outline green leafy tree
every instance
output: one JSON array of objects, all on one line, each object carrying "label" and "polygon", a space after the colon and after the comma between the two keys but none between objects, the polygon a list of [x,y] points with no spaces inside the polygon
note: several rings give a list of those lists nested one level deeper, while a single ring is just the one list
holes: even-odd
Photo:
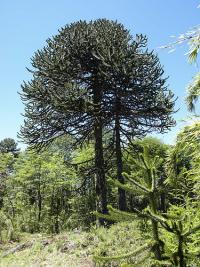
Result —
[{"label": "green leafy tree", "polygon": [[5,199],[10,193],[7,185],[10,180],[12,179],[12,175],[14,170],[13,166],[16,160],[15,155],[17,154],[10,152],[6,152],[6,150],[3,151],[5,152],[0,152],[0,218],[1,216],[0,223],[0,238],[1,242],[7,242],[11,240],[16,240],[17,236],[14,231],[13,223],[9,215],[5,212],[4,213]]},{"label": "green leafy tree", "polygon": [[85,145],[81,148],[77,149],[73,152],[73,156],[72,160],[71,165],[75,168],[77,177],[77,183],[73,190],[73,198],[71,199],[72,203],[73,212],[72,217],[76,222],[78,227],[82,226],[87,228],[90,224],[95,222],[96,218],[91,213],[91,211],[97,210],[99,201],[96,196],[96,186],[94,160],[95,156],[94,155],[94,148],[93,144],[89,144]]},{"label": "green leafy tree", "polygon": [[71,191],[74,183],[76,185],[76,174],[73,168],[66,168],[62,157],[57,153],[53,154],[47,151],[45,151],[39,154],[34,151],[26,151],[21,153],[14,165],[14,173],[7,183],[8,194],[4,198],[4,211],[12,217],[17,228],[17,224],[22,231],[34,232],[39,231],[59,232],[66,224],[66,223],[71,214],[69,201],[71,197]]},{"label": "green leafy tree", "polygon": [[17,143],[13,140],[15,139],[8,138],[4,138],[0,143],[0,208],[4,207],[3,206],[3,198],[6,193],[6,181],[11,178],[10,177],[13,171],[13,165],[15,161],[15,157],[19,154],[19,150],[17,147]]},{"label": "green leafy tree", "polygon": [[4,207],[3,206],[3,198],[6,193],[6,182],[9,178],[10,180],[10,176],[13,170],[14,158],[13,154],[9,153],[0,153],[0,208]]}]

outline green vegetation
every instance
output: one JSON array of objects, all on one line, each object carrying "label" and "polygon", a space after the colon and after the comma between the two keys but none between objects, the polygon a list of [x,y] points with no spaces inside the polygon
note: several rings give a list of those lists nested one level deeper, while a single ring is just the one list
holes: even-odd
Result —
[{"label": "green vegetation", "polygon": [[[138,246],[143,244],[144,240],[139,230],[136,222],[127,223],[123,222],[112,226],[108,229],[104,228],[97,228],[92,227],[89,232],[77,230],[64,232],[56,235],[42,234],[23,234],[20,238],[20,242],[14,242],[2,245],[1,246],[1,266],[20,266],[18,267],[27,266],[52,266],[89,267],[94,266],[93,256],[94,254],[105,255],[111,255],[116,256],[116,253],[128,253],[132,250],[135,250]],[[112,266],[119,266],[120,263],[126,262],[126,260],[121,259],[112,261]],[[109,266],[109,263],[105,264],[97,263],[97,266]],[[133,257],[134,261],[140,261],[139,257]],[[147,256],[148,252],[142,252],[142,256]],[[146,267],[149,261],[147,259],[147,264],[143,265]],[[131,239],[133,235],[135,238]]]},{"label": "green vegetation", "polygon": [[[103,19],[89,22],[81,21],[62,28],[56,36],[48,40],[45,48],[36,52],[32,60],[32,80],[22,85],[21,98],[25,105],[25,120],[19,135],[29,145],[24,151],[20,151],[15,140],[8,138],[0,141],[0,266],[70,266],[129,267],[133,266],[156,267],[160,266],[189,267],[198,267],[200,260],[200,203],[199,199],[200,129],[199,121],[185,127],[178,135],[175,145],[167,145],[155,138],[146,135],[154,131],[164,132],[170,129],[175,123],[172,116],[175,102],[163,76],[164,71],[160,65],[158,57],[147,49],[147,38],[141,34],[134,37],[119,23]],[[189,106],[190,110],[197,98],[192,97]],[[197,54],[199,46],[195,46]]]}]

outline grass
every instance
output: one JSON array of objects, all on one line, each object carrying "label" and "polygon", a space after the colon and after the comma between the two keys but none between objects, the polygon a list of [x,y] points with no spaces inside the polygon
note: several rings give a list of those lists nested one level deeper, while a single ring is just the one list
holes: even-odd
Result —
[{"label": "grass", "polygon": [[[133,259],[129,259],[125,261],[122,259],[116,261],[95,263],[93,259],[93,255],[110,256],[125,254],[138,249],[139,246],[144,245],[144,240],[141,236],[141,233],[138,229],[136,223],[120,223],[112,226],[108,229],[103,228],[93,229],[88,232],[75,230],[57,235],[34,234],[32,235],[25,234],[20,238],[20,242],[14,242],[6,244],[1,244],[0,251],[0,267],[41,267],[46,266],[51,267],[72,267],[113,266],[111,267],[120,266],[124,262],[136,262],[147,255],[146,251],[143,252],[138,256]],[[27,244],[30,246],[17,251],[15,253],[11,253],[5,256],[5,253],[18,246],[20,244]],[[148,258],[145,264],[139,265],[144,267],[148,266]]]},{"label": "grass", "polygon": [[88,247],[81,247],[84,242],[84,238],[88,234],[84,232],[80,233],[72,233],[65,233],[58,235],[54,236],[42,235],[31,235],[25,236],[21,239],[20,243],[27,244],[31,243],[33,246],[15,252],[3,257],[5,251],[9,251],[13,248],[18,246],[19,243],[10,243],[7,245],[1,245],[1,252],[0,267],[29,267],[58,266],[63,266],[76,267],[80,266],[87,267],[93,266],[91,258],[88,254]]}]

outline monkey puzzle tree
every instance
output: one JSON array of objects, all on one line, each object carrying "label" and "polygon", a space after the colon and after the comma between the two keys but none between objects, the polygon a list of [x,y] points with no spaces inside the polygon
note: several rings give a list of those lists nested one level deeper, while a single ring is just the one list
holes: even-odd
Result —
[{"label": "monkey puzzle tree", "polygon": [[[36,52],[32,59],[33,79],[29,82],[23,84],[21,97],[25,105],[25,120],[24,125],[21,129],[21,137],[30,145],[40,147],[50,142],[59,136],[69,134],[75,138],[77,144],[81,144],[94,137],[95,151],[96,189],[99,200],[100,209],[103,213],[107,212],[107,200],[105,170],[103,147],[103,130],[113,131],[117,165],[118,178],[123,184],[122,169],[122,133],[129,137],[138,134],[153,128],[165,129],[174,124],[170,116],[174,104],[172,96],[164,85],[166,80],[161,78],[163,71],[156,56],[152,52],[144,51],[146,44],[146,37],[139,35],[134,40],[127,30],[119,23],[104,19],[100,19],[93,22],[80,21],[63,27],[56,36],[47,40],[47,45],[41,50]],[[119,188],[120,209],[125,209],[125,192]]]},{"label": "monkey puzzle tree", "polygon": [[94,22],[89,22],[81,21],[67,26],[60,31],[58,35],[47,41],[47,45],[43,50],[36,52],[32,60],[33,71],[33,78],[29,83],[25,83],[22,87],[22,99],[25,104],[25,115],[26,119],[24,125],[21,130],[21,135],[28,144],[39,147],[44,145],[61,135],[68,134],[73,135],[79,144],[94,136],[95,142],[95,160],[97,187],[97,193],[100,199],[99,203],[103,212],[107,211],[106,187],[103,152],[102,132],[106,119],[107,115],[105,111],[105,96],[104,92],[108,84],[105,75],[110,67],[106,62],[103,56],[107,55],[107,51],[112,49],[120,52],[122,47],[127,44],[128,32],[119,24],[115,22],[104,20],[98,20]]}]

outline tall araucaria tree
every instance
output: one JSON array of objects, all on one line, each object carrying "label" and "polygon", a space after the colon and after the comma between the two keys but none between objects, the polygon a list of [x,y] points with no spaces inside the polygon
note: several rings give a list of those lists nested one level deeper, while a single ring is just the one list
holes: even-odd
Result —
[{"label": "tall araucaria tree", "polygon": [[[166,80],[161,78],[163,71],[156,56],[151,52],[144,50],[146,46],[146,37],[137,34],[135,41],[122,24],[104,19],[94,21],[80,21],[63,27],[56,36],[47,40],[47,45],[41,50],[37,51],[32,59],[32,67],[33,79],[29,82],[23,84],[21,96],[25,106],[25,120],[24,125],[21,129],[21,136],[29,145],[40,147],[47,144],[59,136],[69,134],[77,140],[77,144],[81,144],[94,137],[95,142],[95,163],[97,191],[99,208],[103,213],[107,213],[107,200],[103,142],[103,130],[113,131],[117,166],[118,179],[123,183],[122,170],[122,142],[124,135],[128,137],[146,132],[150,129],[158,128],[163,131],[174,124],[170,116],[174,105],[173,97],[164,85]],[[125,191],[119,188],[119,205],[122,210],[126,208]]]},{"label": "tall araucaria tree", "polygon": [[105,95],[104,91],[106,90],[105,75],[108,71],[108,66],[104,57],[109,49],[120,50],[127,42],[127,31],[123,29],[122,25],[115,22],[104,20],[99,20],[89,23],[82,21],[69,25],[60,30],[59,34],[51,39],[47,40],[47,45],[43,50],[37,51],[32,59],[33,75],[33,79],[22,86],[22,99],[25,104],[25,115],[26,119],[21,130],[21,135],[27,144],[40,147],[52,141],[53,139],[65,134],[69,134],[73,135],[79,145],[92,137],[95,139],[95,152],[96,186],[97,195],[99,196],[99,208],[103,213],[107,213],[107,198],[103,151],[103,127],[105,123],[107,115],[104,108],[105,101]]}]

